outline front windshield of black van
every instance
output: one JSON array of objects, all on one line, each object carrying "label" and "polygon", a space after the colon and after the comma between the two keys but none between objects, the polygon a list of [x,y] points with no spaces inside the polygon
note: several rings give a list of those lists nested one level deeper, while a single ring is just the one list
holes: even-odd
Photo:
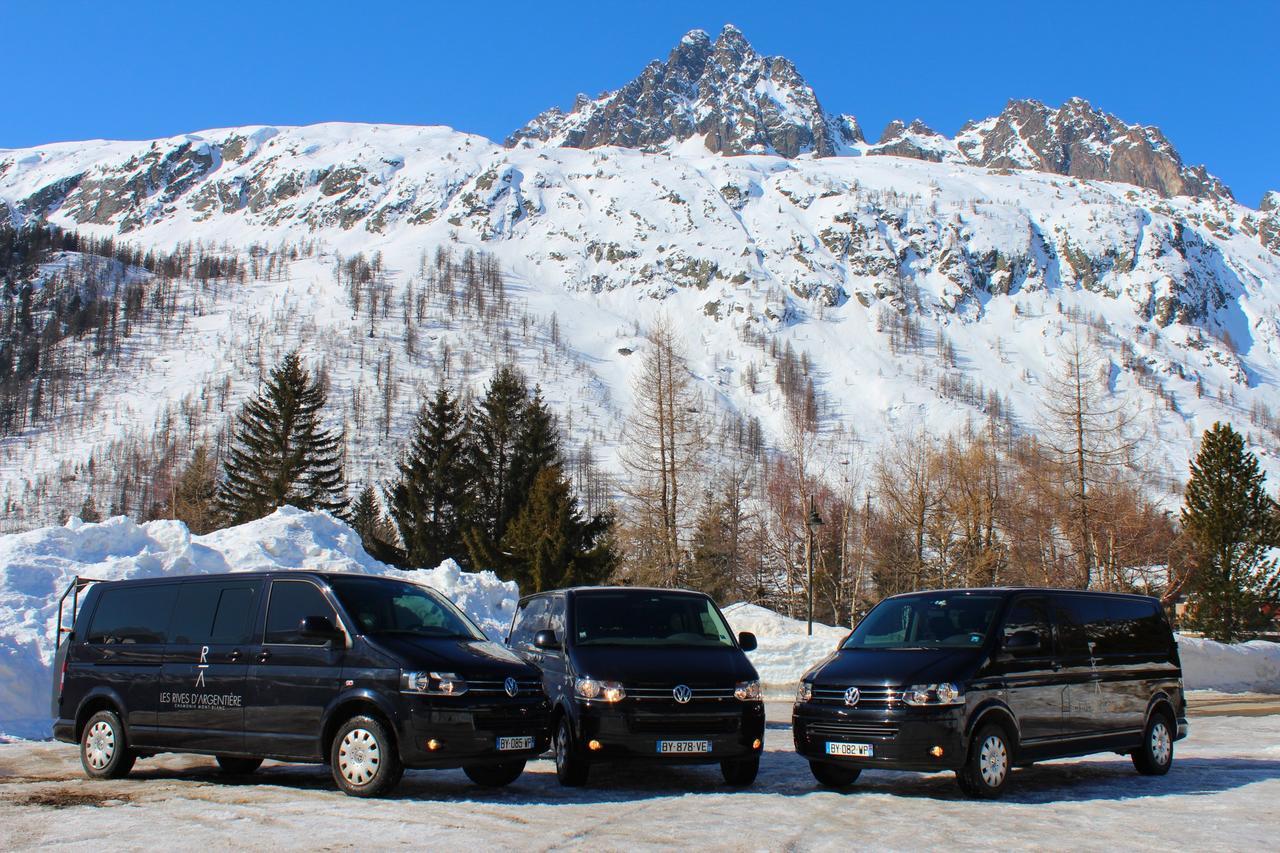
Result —
[{"label": "front windshield of black van", "polygon": [[995,616],[1003,599],[996,595],[957,593],[924,593],[883,600],[864,618],[843,645],[844,649],[975,648],[980,647],[990,633]]},{"label": "front windshield of black van", "polygon": [[734,647],[730,630],[710,600],[703,596],[655,591],[627,590],[580,592],[574,596],[574,641],[576,645],[683,646]]},{"label": "front windshield of black van", "polygon": [[361,634],[393,634],[437,638],[451,638],[482,641],[486,637],[467,617],[445,598],[428,589],[408,583],[387,579],[353,577],[349,578],[330,578],[329,583],[346,612],[356,623]]}]

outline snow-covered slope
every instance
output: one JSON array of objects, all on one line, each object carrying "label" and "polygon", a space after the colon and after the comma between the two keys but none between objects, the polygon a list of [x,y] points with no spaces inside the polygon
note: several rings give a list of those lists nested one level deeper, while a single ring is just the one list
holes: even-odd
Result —
[{"label": "snow-covered slope", "polygon": [[[626,149],[506,148],[443,128],[330,124],[309,127],[220,129],[151,142],[68,143],[0,153],[0,194],[15,221],[47,220],[68,228],[165,249],[196,242],[249,257],[253,247],[303,247],[282,268],[238,284],[180,290],[180,326],[136,332],[127,360],[95,377],[96,410],[0,440],[0,488],[15,508],[9,529],[52,519],[17,514],[33,481],[84,476],[61,468],[104,453],[114,438],[149,431],[164,412],[195,396],[215,421],[253,390],[263,367],[293,345],[327,366],[349,435],[354,481],[383,477],[424,390],[441,381],[478,385],[497,361],[515,360],[537,380],[577,441],[591,440],[608,466],[626,412],[643,329],[660,314],[674,320],[712,411],[759,419],[768,442],[782,444],[783,418],[772,344],[809,357],[827,428],[855,431],[865,454],[902,429],[953,430],[1000,399],[1015,424],[1032,429],[1040,417],[1044,382],[1073,326],[1096,341],[1109,360],[1112,389],[1150,408],[1153,466],[1182,477],[1194,438],[1217,419],[1236,422],[1267,455],[1278,446],[1270,413],[1280,408],[1275,382],[1280,362],[1280,258],[1265,243],[1272,214],[1218,199],[1167,198],[1127,185],[887,156],[790,160],[775,156],[723,157],[693,147],[659,155]],[[487,251],[504,266],[512,305],[502,317],[469,315],[448,295],[432,291],[411,353],[401,312],[438,247]],[[336,271],[356,252],[382,257],[387,298],[378,317],[357,316]],[[390,429],[360,426],[353,400],[375,409],[386,387],[393,389]],[[211,410],[208,390],[226,375],[232,381]]]},{"label": "snow-covered slope", "polygon": [[324,513],[305,513],[288,506],[265,518],[205,536],[192,536],[181,521],[157,521],[139,525],[122,516],[91,525],[73,519],[65,526],[44,528],[0,537],[0,702],[0,733],[24,737],[47,737],[50,729],[49,706],[58,600],[75,576],[113,580],[173,575],[293,569],[353,572],[400,577],[435,588],[460,606],[495,640],[505,636],[519,594],[515,583],[500,581],[492,572],[465,573],[451,559],[433,569],[406,572],[387,567],[370,557],[362,548],[359,536],[348,526]]}]

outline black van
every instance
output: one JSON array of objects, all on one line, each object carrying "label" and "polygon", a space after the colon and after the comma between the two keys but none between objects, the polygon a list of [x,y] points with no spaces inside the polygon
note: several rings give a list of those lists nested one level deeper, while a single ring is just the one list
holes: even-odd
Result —
[{"label": "black van", "polygon": [[89,586],[66,640],[59,645],[53,696],[54,736],[60,741],[79,743],[84,771],[93,778],[115,778],[127,774],[137,759],[164,752],[213,754],[226,773],[251,773],[264,758],[329,764],[338,787],[353,796],[377,796],[396,786],[405,768],[462,768],[477,784],[500,787],[519,777],[527,761],[548,748],[549,705],[537,669],[490,640],[446,598],[425,587],[389,578],[350,574],[293,571],[92,583],[77,580],[74,593]]},{"label": "black van", "polygon": [[764,711],[757,673],[744,653],[757,647],[754,635],[744,632],[735,638],[715,603],[703,593],[666,589],[597,587],[560,590],[531,596],[520,601],[507,641],[509,646],[542,669],[545,688],[553,704],[554,755],[558,780],[567,787],[584,785],[593,763],[637,759],[671,763],[719,763],[725,779],[730,785],[750,785],[757,775],[764,736]]},{"label": "black van", "polygon": [[1109,751],[1130,755],[1138,773],[1161,776],[1171,768],[1174,741],[1188,734],[1178,648],[1159,601],[1141,596],[1042,589],[932,590],[882,600],[830,656],[803,675],[792,715],[795,750],[809,759],[814,777],[828,787],[851,785],[864,768],[931,771],[953,769],[965,795],[997,798],[1008,784],[1011,768],[1041,760]]}]

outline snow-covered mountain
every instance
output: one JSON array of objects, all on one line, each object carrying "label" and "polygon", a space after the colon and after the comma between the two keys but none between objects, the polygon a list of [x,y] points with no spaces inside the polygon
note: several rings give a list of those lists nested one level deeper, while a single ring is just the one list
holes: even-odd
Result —
[{"label": "snow-covered mountain", "polygon": [[[1094,339],[1110,361],[1106,382],[1149,408],[1151,451],[1172,480],[1182,478],[1195,436],[1218,419],[1250,431],[1274,474],[1280,437],[1272,412],[1280,409],[1280,196],[1272,193],[1257,211],[1239,204],[1202,169],[1187,169],[1158,131],[1124,124],[1074,100],[1056,112],[1026,101],[947,140],[920,123],[896,126],[873,146],[863,142],[852,120],[831,117],[787,60],[758,56],[735,29],[712,41],[697,31],[620,91],[535,120],[504,145],[446,128],[343,124],[210,130],[155,141],[62,143],[0,153],[0,194],[13,224],[41,221],[166,251],[194,242],[251,260],[269,248],[285,247],[285,264],[215,288],[180,282],[173,298],[182,326],[137,329],[127,354],[85,388],[76,414],[0,438],[0,489],[13,527],[37,481],[81,491],[87,458],[181,410],[203,407],[206,427],[253,390],[264,365],[294,345],[326,364],[357,479],[384,476],[425,389],[437,381],[478,385],[498,361],[514,360],[539,382],[576,441],[591,441],[608,467],[631,401],[630,380],[646,324],[664,314],[681,330],[711,413],[758,419],[767,441],[781,445],[784,428],[778,370],[784,348],[807,357],[826,429],[846,431],[840,455],[866,457],[903,430],[946,431],[998,408],[1017,428],[1034,429],[1042,410],[1043,386],[1072,327]],[[429,277],[436,250],[484,250],[507,272],[505,308],[470,307]],[[380,260],[378,313],[355,307],[341,265],[357,253]],[[377,430],[361,420],[382,409]]]}]

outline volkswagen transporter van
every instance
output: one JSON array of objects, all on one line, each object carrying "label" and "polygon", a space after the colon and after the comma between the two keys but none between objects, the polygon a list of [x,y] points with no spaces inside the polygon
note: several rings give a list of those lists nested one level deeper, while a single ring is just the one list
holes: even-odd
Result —
[{"label": "volkswagen transporter van", "polygon": [[1006,788],[1013,767],[1047,759],[1109,751],[1130,755],[1138,773],[1166,774],[1173,760],[1173,742],[1187,735],[1186,710],[1177,645],[1157,600],[1141,596],[1040,589],[973,589],[912,593],[883,600],[861,621],[836,652],[803,675],[793,712],[795,750],[808,759],[814,776],[824,785],[838,787],[853,783],[864,768],[934,771],[952,769],[962,790],[969,796],[994,798]]},{"label": "volkswagen transporter van", "polygon": [[757,673],[743,652],[755,649],[755,636],[745,632],[735,637],[714,602],[704,594],[679,590],[603,587],[566,589],[521,599],[508,636],[508,646],[542,668],[545,687],[553,706],[552,737],[557,775],[564,786],[585,785],[592,765],[606,761],[647,760],[662,763],[718,763],[728,784],[749,785],[756,777],[764,738],[764,713]]},{"label": "volkswagen transporter van", "polygon": [[88,588],[59,649],[53,694],[56,739],[79,744],[84,772],[97,779],[126,775],[136,760],[167,751],[213,755],[226,773],[251,773],[265,758],[329,764],[338,787],[353,796],[376,796],[395,787],[405,768],[461,768],[478,784],[497,787],[517,779],[528,760],[548,748],[549,707],[537,669],[490,640],[446,598],[427,588],[395,579],[347,574],[290,571],[97,583],[78,580],[69,593]]}]

